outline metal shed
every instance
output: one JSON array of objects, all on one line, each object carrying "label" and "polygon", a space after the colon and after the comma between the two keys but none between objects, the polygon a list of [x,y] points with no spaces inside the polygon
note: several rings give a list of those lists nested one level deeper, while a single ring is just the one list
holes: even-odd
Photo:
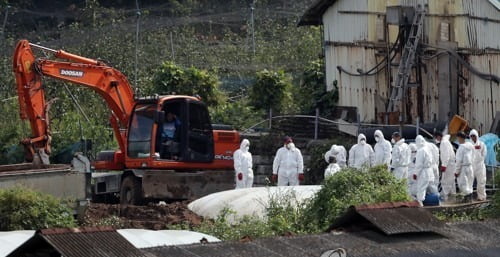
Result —
[{"label": "metal shed", "polygon": [[[414,123],[417,116],[423,122],[447,121],[455,114],[461,115],[482,133],[487,132],[492,124],[496,111],[500,109],[500,85],[496,82],[477,75],[475,71],[498,78],[500,74],[500,4],[498,0],[461,0],[451,1],[429,0],[319,0],[306,11],[298,25],[323,25],[324,37],[324,51],[326,66],[326,86],[331,91],[334,81],[338,82],[339,95],[339,106],[357,106],[362,121],[382,122],[389,96],[390,83],[394,79],[397,67],[384,65],[368,76],[360,76],[360,72],[366,72],[382,62],[394,45],[399,32],[399,26],[388,24],[386,9],[391,6],[425,6],[427,13],[425,19],[421,51],[422,55],[419,59],[420,73],[413,73],[412,77],[420,79],[419,86],[409,90],[406,106],[410,124]],[[396,63],[400,56],[396,56],[391,63]],[[454,52],[456,56],[449,54],[448,50]],[[461,57],[465,62],[459,61],[456,57]]]}]

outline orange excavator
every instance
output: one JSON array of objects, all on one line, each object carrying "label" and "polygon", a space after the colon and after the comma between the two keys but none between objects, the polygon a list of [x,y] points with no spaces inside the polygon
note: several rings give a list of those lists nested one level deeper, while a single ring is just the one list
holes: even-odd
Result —
[{"label": "orange excavator", "polygon": [[[121,72],[100,61],[83,57],[60,50],[52,49],[21,40],[15,49],[13,67],[16,79],[21,119],[30,121],[32,136],[21,141],[26,151],[26,160],[48,165],[48,157],[51,152],[51,137],[49,111],[52,101],[46,101],[44,88],[42,81],[45,76],[82,86],[93,90],[105,100],[110,112],[110,120],[119,148],[118,150],[100,152],[93,164],[93,193],[97,196],[112,194],[119,196],[121,203],[128,204],[137,204],[146,199],[192,199],[211,193],[233,188],[234,180],[232,154],[239,146],[239,133],[231,129],[213,129],[207,107],[198,97],[175,95],[156,97],[136,98],[132,88],[127,79]],[[36,58],[33,49],[51,53],[55,58]]]}]

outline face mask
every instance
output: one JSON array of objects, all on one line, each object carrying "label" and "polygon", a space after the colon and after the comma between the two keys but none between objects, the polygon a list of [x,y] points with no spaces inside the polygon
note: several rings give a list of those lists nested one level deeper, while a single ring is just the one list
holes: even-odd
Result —
[{"label": "face mask", "polygon": [[396,144],[396,140],[395,139],[391,139],[391,143],[394,144]]},{"label": "face mask", "polygon": [[249,151],[249,146],[246,146],[244,147],[245,151]]},{"label": "face mask", "polygon": [[440,142],[440,140],[436,139],[434,140],[436,144],[439,144]]},{"label": "face mask", "polygon": [[366,143],[366,142],[363,138],[361,141],[360,139],[360,144],[363,145],[367,144]]},{"label": "face mask", "polygon": [[375,141],[378,142],[379,142],[379,137],[377,136],[375,136]]}]

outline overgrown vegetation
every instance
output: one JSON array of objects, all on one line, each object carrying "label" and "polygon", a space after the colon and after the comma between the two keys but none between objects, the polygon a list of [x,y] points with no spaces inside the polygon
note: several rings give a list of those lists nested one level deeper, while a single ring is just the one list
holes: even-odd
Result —
[{"label": "overgrown vegetation", "polygon": [[[85,1],[39,1],[28,0],[20,2],[0,1],[0,18],[4,18],[6,6],[10,5],[0,46],[0,103],[5,126],[0,127],[1,150],[0,163],[17,162],[20,156],[19,148],[11,147],[17,145],[19,140],[30,135],[29,124],[20,122],[11,63],[11,54],[18,39],[24,38],[51,48],[62,49],[83,56],[101,60],[124,73],[138,95],[172,93],[200,94],[209,104],[213,122],[229,124],[239,129],[248,127],[267,117],[267,109],[254,108],[249,97],[250,88],[257,79],[256,74],[264,70],[280,71],[286,79],[287,87],[285,104],[273,111],[274,114],[311,112],[307,103],[301,103],[301,90],[314,85],[300,82],[314,81],[315,78],[302,78],[305,70],[318,65],[307,66],[309,62],[316,60],[321,53],[321,35],[319,27],[296,27],[298,19],[313,0],[286,1],[257,1],[254,7],[254,30],[251,26],[251,1],[242,0],[226,1],[210,1],[202,0],[184,1],[170,0],[160,3],[156,1],[140,1],[140,17],[135,10],[135,3],[124,1],[93,0]],[[60,98],[51,109],[54,155],[83,138],[93,140],[93,153],[116,147],[109,123],[109,110],[101,98],[90,90],[44,77],[47,99]],[[176,85],[176,78],[168,77],[167,68],[184,73]],[[139,41],[135,39],[137,22],[139,22]],[[307,73],[313,77],[322,74],[314,71]],[[36,50],[37,56],[45,56]],[[255,37],[255,52],[252,44]],[[263,93],[256,98],[267,96]]]},{"label": "overgrown vegetation", "polygon": [[307,234],[324,232],[332,222],[346,211],[350,205],[354,205],[393,201],[405,201],[409,200],[406,190],[406,181],[398,181],[383,165],[365,170],[345,169],[326,180],[322,188],[313,198],[306,202],[300,204],[292,193],[283,195],[279,197],[272,197],[266,210],[266,216],[263,220],[255,217],[245,217],[235,222],[228,222],[230,216],[235,213],[231,210],[224,209],[214,221],[206,220],[199,226],[176,226],[175,228],[189,229],[213,235],[223,240],[239,240],[247,237],[252,238],[267,237],[271,236]]},{"label": "overgrown vegetation", "polygon": [[11,189],[0,189],[0,230],[4,231],[17,230],[33,230],[47,228],[75,227],[75,222],[71,209],[64,203],[50,195],[37,192],[23,188],[13,188]]}]

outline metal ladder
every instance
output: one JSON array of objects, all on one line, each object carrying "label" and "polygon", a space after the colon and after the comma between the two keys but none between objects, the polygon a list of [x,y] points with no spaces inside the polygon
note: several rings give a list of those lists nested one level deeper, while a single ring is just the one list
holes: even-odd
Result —
[{"label": "metal ladder", "polygon": [[408,38],[404,47],[400,60],[397,77],[394,85],[391,90],[391,94],[387,108],[387,112],[394,112],[395,110],[396,102],[402,102],[404,96],[407,88],[409,79],[411,74],[411,69],[415,61],[415,56],[422,33],[423,27],[423,23],[425,16],[425,8],[418,6],[415,13]]}]

